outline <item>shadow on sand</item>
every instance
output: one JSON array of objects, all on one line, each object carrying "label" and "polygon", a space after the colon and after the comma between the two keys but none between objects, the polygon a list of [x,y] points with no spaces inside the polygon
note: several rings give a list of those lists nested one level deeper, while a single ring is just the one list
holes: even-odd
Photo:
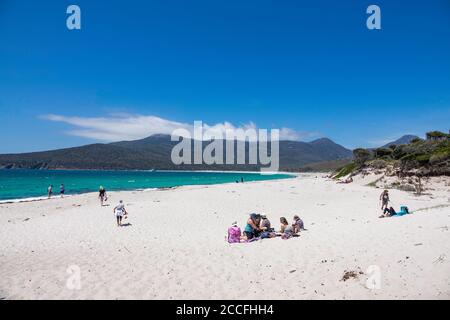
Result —
[{"label": "shadow on sand", "polygon": [[121,224],[121,227],[127,227],[132,226],[132,224],[127,222],[128,223],[125,223]]}]

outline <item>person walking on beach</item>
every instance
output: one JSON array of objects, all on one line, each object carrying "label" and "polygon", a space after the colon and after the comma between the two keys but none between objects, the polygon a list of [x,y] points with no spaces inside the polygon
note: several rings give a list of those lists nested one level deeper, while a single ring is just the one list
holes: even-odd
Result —
[{"label": "person walking on beach", "polygon": [[60,192],[61,198],[63,198],[65,191],[65,189],[64,184],[61,184],[60,187]]},{"label": "person walking on beach", "polygon": [[113,212],[115,213],[116,218],[118,227],[122,226],[122,218],[128,214],[126,210],[122,200],[120,200],[118,205],[114,208]]},{"label": "person walking on beach", "polygon": [[99,196],[101,204],[102,207],[104,205],[104,201],[106,201],[107,200],[106,191],[103,186],[100,186],[99,191]]},{"label": "person walking on beach", "polygon": [[51,184],[48,188],[48,198],[50,199],[52,195],[53,191],[53,189],[52,191],[53,187]]},{"label": "person walking on beach", "polygon": [[380,196],[380,200],[382,203],[381,209],[383,212],[383,210],[388,208],[388,204],[390,201],[389,197],[389,193],[388,190],[384,190],[381,194]]}]

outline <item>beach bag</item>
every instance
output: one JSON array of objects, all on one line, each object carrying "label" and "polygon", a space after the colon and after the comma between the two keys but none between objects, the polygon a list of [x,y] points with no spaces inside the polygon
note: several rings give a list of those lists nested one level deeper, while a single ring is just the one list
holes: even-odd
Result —
[{"label": "beach bag", "polygon": [[402,216],[408,214],[409,214],[409,210],[407,206],[401,206],[400,208],[400,212],[397,213],[398,216]]},{"label": "beach bag", "polygon": [[240,228],[236,226],[233,226],[228,229],[228,242],[231,243],[239,243],[240,241],[241,234],[241,230]]}]

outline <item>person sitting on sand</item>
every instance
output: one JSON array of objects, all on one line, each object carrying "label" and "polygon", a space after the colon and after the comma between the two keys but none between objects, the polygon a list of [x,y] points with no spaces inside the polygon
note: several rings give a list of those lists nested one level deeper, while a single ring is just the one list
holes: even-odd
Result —
[{"label": "person sitting on sand", "polygon": [[269,220],[266,215],[261,215],[261,220],[260,227],[263,231],[268,232],[273,232],[274,230],[271,226],[271,222]]},{"label": "person sitting on sand", "polygon": [[257,237],[261,230],[259,227],[259,223],[260,215],[255,213],[252,213],[247,221],[247,223],[243,233],[246,239],[247,240],[251,240]]},{"label": "person sitting on sand", "polygon": [[382,203],[381,209],[382,211],[387,209],[388,207],[388,206],[389,201],[390,203],[389,194],[388,190],[384,190],[381,194],[380,196],[380,200]]},{"label": "person sitting on sand", "polygon": [[280,226],[280,231],[278,231],[282,234],[284,234],[288,233],[288,234],[293,232],[293,227],[290,225],[285,217],[281,217],[280,220],[281,225]]},{"label": "person sitting on sand", "polygon": [[106,191],[103,186],[100,186],[99,191],[99,196],[101,204],[102,207],[104,203],[104,201],[106,201],[107,200]]},{"label": "person sitting on sand", "polygon": [[293,226],[293,231],[295,234],[300,232],[301,231],[305,230],[303,221],[302,220],[298,215],[295,215],[293,219],[294,222],[293,223],[292,228]]},{"label": "person sitting on sand", "polygon": [[264,231],[261,227],[262,217],[260,214],[256,214],[256,221],[255,221],[257,228],[255,231],[255,237],[260,237],[261,233]]},{"label": "person sitting on sand", "polygon": [[288,239],[296,234],[294,231],[294,230],[293,226],[290,225],[285,217],[281,217],[280,220],[281,225],[280,226],[280,231],[278,235],[282,237],[282,239]]},{"label": "person sitting on sand", "polygon": [[353,178],[351,177],[348,178],[342,181],[339,181],[336,183],[341,184],[348,184],[353,182]]},{"label": "person sitting on sand", "polygon": [[383,213],[380,217],[380,218],[391,217],[396,215],[400,216],[405,214],[409,214],[410,213],[408,207],[404,206],[403,205],[400,209],[400,212],[396,212],[394,208],[393,207],[387,208],[384,209]]},{"label": "person sitting on sand", "polygon": [[122,200],[120,200],[118,205],[114,208],[113,213],[114,211],[117,220],[117,224],[119,228],[122,224],[122,219],[125,215],[125,219],[128,214],[126,210]]},{"label": "person sitting on sand", "polygon": [[397,214],[396,213],[395,209],[392,207],[388,208],[385,208],[382,215],[381,214],[380,218],[388,217],[391,217]]},{"label": "person sitting on sand", "polygon": [[267,215],[261,215],[261,220],[260,227],[261,231],[259,235],[259,236],[261,239],[272,238],[276,237],[279,235],[275,232],[274,228],[271,227],[271,224],[269,220],[266,216]]},{"label": "person sitting on sand", "polygon": [[241,230],[238,226],[236,221],[234,222],[233,222],[231,227],[228,230],[228,235],[227,239],[228,243],[240,243],[242,239]]},{"label": "person sitting on sand", "polygon": [[53,191],[53,187],[51,184],[48,188],[48,198],[50,199],[52,195]]}]

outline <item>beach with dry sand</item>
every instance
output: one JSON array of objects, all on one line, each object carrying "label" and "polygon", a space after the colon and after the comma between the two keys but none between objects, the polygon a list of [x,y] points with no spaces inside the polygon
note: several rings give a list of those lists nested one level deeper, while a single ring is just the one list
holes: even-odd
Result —
[{"label": "beach with dry sand", "polygon": [[[369,185],[380,177],[374,176],[356,177],[353,183],[339,184],[320,173],[300,174],[291,179],[198,186],[185,186],[163,190],[151,190],[110,192],[106,206],[101,207],[96,192],[46,200],[0,204],[0,299],[296,299],[450,299],[450,186],[448,177],[431,178],[425,191],[420,195],[395,189],[389,190],[393,206],[407,205],[412,213],[406,216],[380,219],[380,189]],[[294,215],[301,216],[307,230],[301,232],[299,237],[284,240],[280,238],[266,239],[250,243],[230,244],[226,241],[227,228],[236,220],[243,231],[248,215],[253,212],[265,214],[277,229],[282,215],[291,222]],[[130,215],[122,227],[117,227],[112,209],[122,199]]]}]

